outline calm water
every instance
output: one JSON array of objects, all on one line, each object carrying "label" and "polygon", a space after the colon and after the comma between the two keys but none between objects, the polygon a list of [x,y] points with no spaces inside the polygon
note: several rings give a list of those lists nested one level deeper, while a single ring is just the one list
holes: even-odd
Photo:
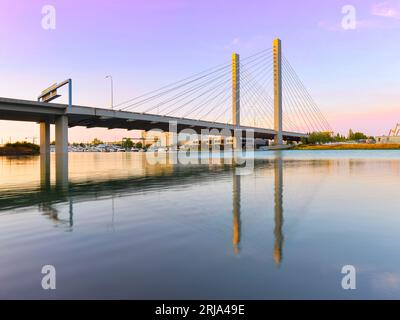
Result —
[{"label": "calm water", "polygon": [[[166,299],[219,298],[233,299],[326,298],[400,298],[400,200],[399,195],[400,151],[287,151],[282,153],[257,152],[253,174],[236,176],[236,168],[217,156],[207,164],[175,165],[148,165],[142,154],[103,154],[78,153],[69,155],[69,183],[63,188],[56,184],[53,158],[50,185],[42,185],[39,158],[0,158],[0,298],[103,298]],[[341,267],[350,264],[357,268],[357,290],[347,292],[341,288]],[[41,267],[49,264],[55,266],[57,273],[57,289],[46,291],[41,288]]]}]

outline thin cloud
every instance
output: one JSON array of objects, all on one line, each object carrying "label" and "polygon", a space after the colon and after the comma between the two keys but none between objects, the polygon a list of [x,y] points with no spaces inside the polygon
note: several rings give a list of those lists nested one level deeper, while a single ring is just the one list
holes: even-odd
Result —
[{"label": "thin cloud", "polygon": [[257,35],[250,38],[246,39],[239,37],[238,36],[232,39],[228,44],[224,46],[224,49],[232,51],[237,50],[242,50],[250,52],[253,52],[259,50],[263,50],[268,47],[272,45],[272,41],[269,37],[262,35]]},{"label": "thin cloud", "polygon": [[240,42],[240,38],[234,38],[231,44],[234,45],[238,45]]},{"label": "thin cloud", "polygon": [[[358,19],[356,22],[356,29],[383,29],[389,27],[377,21],[371,19],[367,20],[368,19],[362,20]],[[340,22],[335,24],[331,23],[327,21],[319,21],[318,23],[318,27],[324,29],[328,31],[337,32],[344,32],[348,31],[343,28]]]},{"label": "thin cloud", "polygon": [[[395,1],[387,1],[376,3],[371,6],[369,11],[369,15],[365,16],[361,19],[357,15],[356,24],[356,29],[366,30],[383,29],[391,29],[398,28],[400,24],[398,22],[400,19],[400,0]],[[318,22],[318,27],[333,32],[344,31],[348,31],[342,28],[340,20],[338,16],[338,21],[333,23],[329,21],[324,20]]]},{"label": "thin cloud", "polygon": [[395,4],[393,2],[385,1],[385,2],[374,4],[371,9],[371,14],[374,16],[389,18],[396,19],[400,19],[400,7],[399,3]]},{"label": "thin cloud", "polygon": [[383,291],[385,292],[392,291],[399,292],[400,290],[400,275],[398,274],[388,272],[384,272],[384,273],[377,275],[373,276],[372,281],[372,285],[375,290]]},{"label": "thin cloud", "polygon": [[318,21],[318,27],[319,27],[326,30],[331,31],[340,31],[345,30],[341,27],[340,23],[334,24],[331,23],[327,21],[322,20],[324,21]]}]

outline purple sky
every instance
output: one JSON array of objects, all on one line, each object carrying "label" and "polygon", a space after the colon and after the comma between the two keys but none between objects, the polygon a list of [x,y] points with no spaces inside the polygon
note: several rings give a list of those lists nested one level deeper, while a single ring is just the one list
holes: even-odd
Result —
[{"label": "purple sky", "polygon": [[[0,0],[0,96],[29,99],[35,99],[42,89],[53,83],[71,77],[74,81],[74,104],[104,107],[109,104],[109,83],[103,78],[108,74],[113,74],[115,85],[115,103],[119,102],[229,60],[231,53],[235,51],[245,56],[270,47],[274,37],[282,38],[285,53],[335,130],[344,133],[351,127],[372,135],[385,133],[400,120],[400,1],[371,1],[305,0],[301,1],[237,0],[233,1],[217,0],[188,1],[180,0],[87,1],[33,0]],[[7,140],[38,136],[38,126],[33,124],[0,121],[0,138]],[[131,135],[125,131],[75,128],[70,130],[70,141],[89,140],[95,137],[110,139]],[[342,6],[352,4],[357,10],[357,27],[354,31],[341,28]],[[56,30],[44,30],[41,26],[43,5],[53,5],[56,9]]]}]

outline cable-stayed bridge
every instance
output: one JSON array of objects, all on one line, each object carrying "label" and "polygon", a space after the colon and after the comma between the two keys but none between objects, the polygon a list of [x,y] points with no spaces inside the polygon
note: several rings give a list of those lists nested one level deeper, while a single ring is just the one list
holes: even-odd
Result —
[{"label": "cable-stayed bridge", "polygon": [[[0,98],[0,119],[5,120],[30,121],[40,123],[40,145],[42,154],[50,155],[50,124],[56,124],[56,153],[60,155],[68,153],[68,127],[83,126],[90,128],[96,127],[146,130],[158,129],[169,131],[172,124],[178,133],[185,129],[199,134],[204,130],[213,130],[213,134],[224,131],[234,136],[234,148],[239,146],[244,132],[251,131],[255,138],[272,139],[276,145],[281,145],[285,139],[297,141],[311,132],[333,131],[326,119],[287,59],[282,53],[281,43],[280,39],[275,39],[271,48],[243,58],[234,52],[231,62],[214,67],[158,89],[123,102],[111,109],[80,106],[72,104],[72,80],[50,87],[39,97],[39,101],[34,101]],[[69,104],[48,103],[58,97],[57,90],[59,86],[69,84]],[[67,165],[67,157],[63,161],[62,168]]]},{"label": "cable-stayed bridge", "polygon": [[331,127],[286,58],[281,53],[277,46],[240,60],[238,54],[233,54],[232,63],[220,65],[156,90],[116,105],[119,110],[137,112],[145,114],[155,114],[163,116],[239,126],[243,126],[248,128],[281,130],[293,134],[298,133],[299,135],[312,132],[331,131]]}]

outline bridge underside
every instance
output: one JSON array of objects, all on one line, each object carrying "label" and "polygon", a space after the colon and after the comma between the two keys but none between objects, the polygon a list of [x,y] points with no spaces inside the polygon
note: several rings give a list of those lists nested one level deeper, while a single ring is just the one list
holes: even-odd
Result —
[{"label": "bridge underside", "polygon": [[[69,110],[67,105],[63,104],[44,103],[40,102],[14,99],[0,98],[0,120],[7,120],[37,122],[47,122],[53,125],[60,116],[68,116],[68,127],[81,126],[89,128],[98,128],[136,130],[145,130],[147,131],[155,129],[166,131],[170,131],[170,123],[176,123],[177,132],[180,132],[185,129],[189,129],[199,134],[204,130],[210,130],[215,129],[221,131],[229,132],[233,134],[235,127],[231,124],[164,116],[98,108],[79,106],[74,105]],[[246,130],[254,130],[254,138],[274,139],[276,133],[273,129],[256,128],[240,126],[237,128],[241,130],[244,137]],[[283,139],[290,141],[297,141],[308,135],[301,133],[287,132],[283,131]]]}]

